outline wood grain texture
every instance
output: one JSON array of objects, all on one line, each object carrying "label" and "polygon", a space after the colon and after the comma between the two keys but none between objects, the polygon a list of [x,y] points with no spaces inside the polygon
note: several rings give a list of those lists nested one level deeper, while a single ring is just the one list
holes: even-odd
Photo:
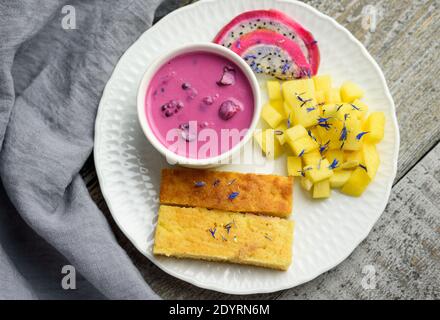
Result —
[{"label": "wood grain texture", "polygon": [[[401,136],[400,154],[397,178],[388,207],[369,236],[354,252],[349,258],[333,270],[302,286],[277,293],[245,296],[232,296],[200,289],[167,275],[156,267],[137,251],[116,226],[101,195],[92,160],[88,161],[82,172],[91,194],[108,219],[120,244],[127,252],[152,288],[165,299],[287,299],[304,298],[339,299],[345,298],[354,299],[379,298],[384,299],[407,298],[419,299],[423,298],[440,299],[440,173],[438,164],[440,160],[440,131],[439,82],[440,64],[438,60],[440,23],[440,2],[435,0],[344,0],[340,1],[312,0],[306,2],[335,19],[349,30],[361,41],[376,60],[384,72],[396,104]],[[371,4],[378,12],[377,27],[374,33],[362,28],[362,9]],[[368,265],[374,266],[376,273],[377,289],[366,290],[360,285],[363,278],[362,269]],[[156,20],[180,6],[194,1],[167,0],[160,8]]]}]

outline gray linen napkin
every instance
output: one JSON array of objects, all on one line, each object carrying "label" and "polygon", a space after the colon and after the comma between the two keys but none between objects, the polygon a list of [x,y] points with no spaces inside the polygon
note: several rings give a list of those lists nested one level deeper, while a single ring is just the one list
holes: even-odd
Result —
[{"label": "gray linen napkin", "polygon": [[[157,298],[145,282],[124,251],[117,243],[104,217],[92,201],[78,172],[92,151],[95,116],[102,91],[119,57],[141,33],[151,26],[155,11],[161,0],[25,0],[0,0],[0,175],[1,179],[0,188],[0,299],[69,298],[152,299]],[[61,289],[62,274],[61,269],[64,264],[72,265],[78,273],[75,291]],[[58,293],[52,296],[44,292],[52,291]]]}]

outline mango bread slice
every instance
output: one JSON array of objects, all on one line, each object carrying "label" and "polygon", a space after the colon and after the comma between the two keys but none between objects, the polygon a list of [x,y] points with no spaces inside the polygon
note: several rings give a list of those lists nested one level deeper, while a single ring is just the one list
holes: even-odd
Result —
[{"label": "mango bread slice", "polygon": [[187,169],[163,169],[160,194],[160,203],[163,204],[190,207],[200,207],[230,211],[241,212],[256,213],[281,217],[288,217],[292,210],[293,178],[273,175],[243,174],[242,173]]},{"label": "mango bread slice", "polygon": [[186,208],[161,205],[159,209],[159,214],[155,237],[155,242],[153,251],[155,255],[162,255],[180,258],[187,258],[252,265],[280,270],[287,270],[292,261],[293,221],[271,217],[200,208]]}]

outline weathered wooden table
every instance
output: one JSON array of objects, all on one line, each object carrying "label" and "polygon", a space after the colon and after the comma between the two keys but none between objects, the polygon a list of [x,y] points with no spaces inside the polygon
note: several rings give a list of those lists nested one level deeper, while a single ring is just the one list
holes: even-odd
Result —
[{"label": "weathered wooden table", "polygon": [[[117,227],[111,217],[100,192],[92,160],[88,161],[82,173],[88,184],[90,192],[98,205],[106,215],[121,245],[128,253],[147,281],[158,294],[165,299],[222,299],[241,298],[250,299],[393,299],[399,298],[418,299],[440,299],[440,293],[440,74],[440,2],[436,0],[346,0],[340,1],[312,0],[306,2],[335,19],[350,30],[366,47],[379,64],[384,72],[396,104],[401,136],[399,167],[389,204],[378,222],[366,240],[339,266],[308,283],[292,289],[274,293],[246,296],[231,296],[198,288],[172,277],[158,269],[134,248]],[[377,25],[374,33],[362,27],[362,11],[368,5],[372,5],[377,14]],[[168,0],[159,9],[158,18],[190,1]]]}]

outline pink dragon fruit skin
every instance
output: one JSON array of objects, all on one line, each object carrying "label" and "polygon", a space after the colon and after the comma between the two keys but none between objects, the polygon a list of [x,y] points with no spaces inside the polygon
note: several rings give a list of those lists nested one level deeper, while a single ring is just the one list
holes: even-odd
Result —
[{"label": "pink dragon fruit skin", "polygon": [[309,64],[297,43],[275,32],[267,30],[258,30],[246,34],[234,42],[230,49],[242,57],[251,67],[255,73],[267,74],[271,76],[282,80],[286,80],[294,78],[301,78],[311,76],[312,72]]},{"label": "pink dragon fruit skin", "polygon": [[244,35],[251,32],[262,29],[274,31],[297,43],[310,66],[313,75],[317,74],[320,62],[320,54],[318,45],[312,34],[298,23],[285,14],[277,10],[272,9],[270,10],[257,10],[244,12],[233,19],[218,33],[214,40],[215,43],[231,48],[234,42]]}]

